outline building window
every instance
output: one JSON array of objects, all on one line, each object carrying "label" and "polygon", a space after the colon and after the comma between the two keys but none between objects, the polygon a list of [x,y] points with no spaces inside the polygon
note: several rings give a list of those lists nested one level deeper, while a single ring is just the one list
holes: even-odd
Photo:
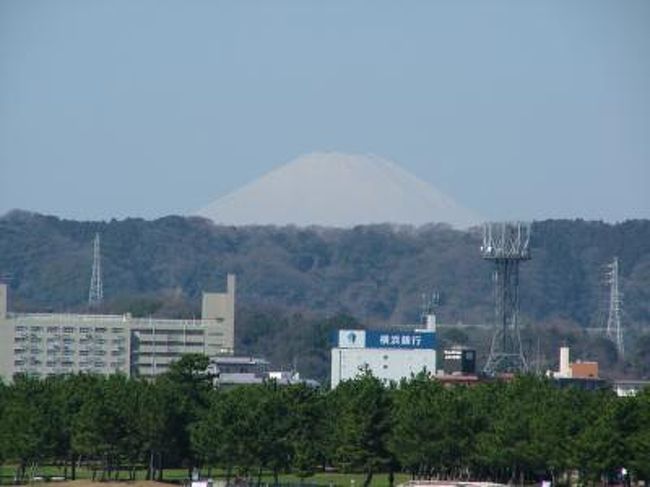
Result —
[{"label": "building window", "polygon": [[70,334],[75,332],[74,327],[64,327],[64,333]]}]

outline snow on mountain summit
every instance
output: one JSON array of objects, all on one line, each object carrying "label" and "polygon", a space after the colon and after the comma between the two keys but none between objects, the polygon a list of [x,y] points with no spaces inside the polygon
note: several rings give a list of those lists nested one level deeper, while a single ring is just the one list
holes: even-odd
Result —
[{"label": "snow on mountain summit", "polygon": [[332,152],[328,153],[314,153],[301,156],[233,192],[221,197],[196,213],[212,220],[216,223],[233,225],[264,224],[282,225],[348,227],[360,224],[383,223],[412,224],[417,225],[433,222],[448,223],[455,227],[464,228],[480,223],[479,217],[471,211],[462,207],[430,184],[416,177],[392,162],[373,155],[357,155]]}]

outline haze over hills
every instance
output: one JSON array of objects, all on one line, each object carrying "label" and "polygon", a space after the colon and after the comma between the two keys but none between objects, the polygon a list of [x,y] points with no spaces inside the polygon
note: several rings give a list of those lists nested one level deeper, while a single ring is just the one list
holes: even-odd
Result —
[{"label": "haze over hills", "polygon": [[427,182],[423,181],[391,161],[372,155],[363,155],[329,152],[303,155],[257,179],[237,190],[218,199],[196,213],[208,218],[219,224],[240,225],[282,225],[348,227],[363,224],[386,223],[421,225],[427,223],[446,223],[458,228],[466,228],[480,223],[480,217],[472,211],[462,206]]}]

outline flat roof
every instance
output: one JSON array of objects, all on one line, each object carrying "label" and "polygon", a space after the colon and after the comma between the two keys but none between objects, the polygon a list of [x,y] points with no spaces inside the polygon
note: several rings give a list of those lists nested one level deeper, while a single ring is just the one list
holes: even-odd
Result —
[{"label": "flat roof", "polygon": [[229,365],[267,365],[270,363],[266,360],[261,358],[238,356],[215,356],[210,359],[212,363],[218,364]]},{"label": "flat roof", "polygon": [[62,313],[19,313],[11,312],[6,315],[6,321],[16,322],[14,324],[37,325],[65,325],[103,323],[109,324],[122,323],[128,326],[135,327],[152,327],[150,325],[176,327],[200,327],[208,324],[212,324],[215,320],[191,319],[179,319],[139,317],[135,318],[128,314],[117,315],[115,314],[84,314]]}]

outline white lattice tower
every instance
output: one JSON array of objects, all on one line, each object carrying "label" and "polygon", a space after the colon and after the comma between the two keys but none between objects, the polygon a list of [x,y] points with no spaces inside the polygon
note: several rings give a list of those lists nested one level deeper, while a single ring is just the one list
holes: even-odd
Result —
[{"label": "white lattice tower", "polygon": [[96,233],[93,244],[93,259],[92,272],[89,291],[88,306],[91,307],[97,307],[103,302],[103,290],[101,266],[100,243],[100,237],[99,233]]},{"label": "white lattice tower", "polygon": [[609,308],[606,332],[607,336],[615,343],[618,351],[619,357],[623,358],[624,352],[624,345],[623,332],[621,322],[621,296],[619,288],[619,268],[618,257],[614,257],[613,261],[608,267],[607,279],[610,287],[609,300]]}]

